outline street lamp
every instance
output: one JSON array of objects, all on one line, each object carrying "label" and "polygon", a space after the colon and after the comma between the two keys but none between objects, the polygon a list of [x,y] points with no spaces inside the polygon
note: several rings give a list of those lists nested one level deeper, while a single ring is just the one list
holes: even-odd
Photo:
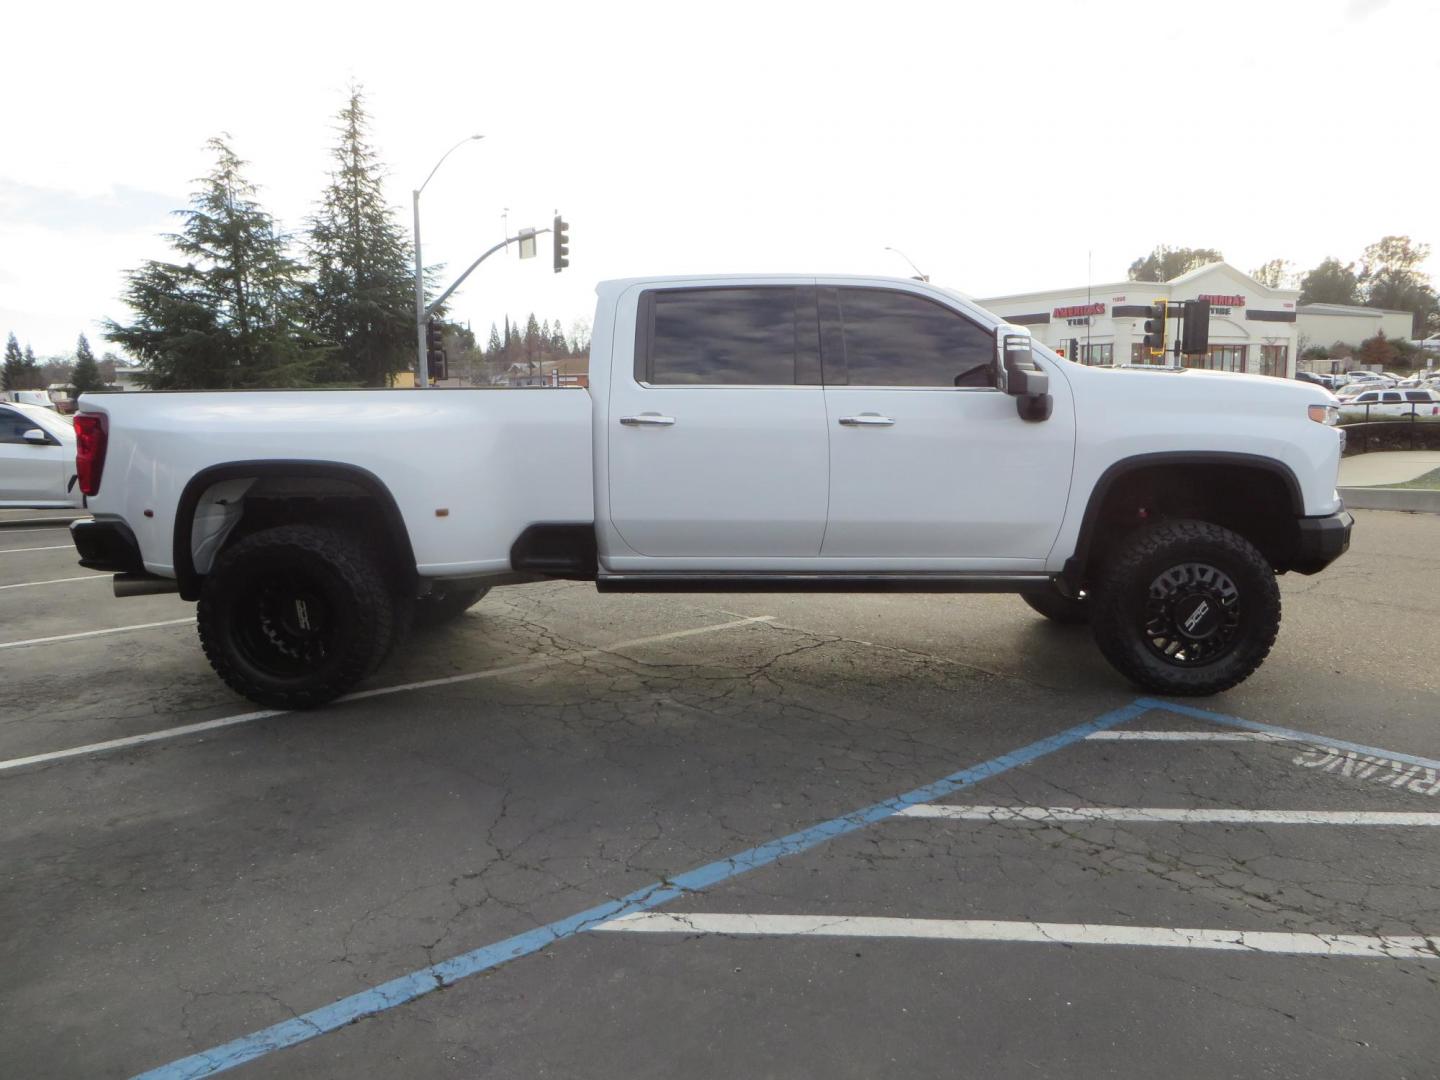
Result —
[{"label": "street lamp", "polygon": [[420,195],[443,163],[454,151],[467,142],[481,140],[485,136],[476,134],[463,139],[444,153],[420,186],[413,191],[415,265],[416,316],[417,351],[418,359],[416,372],[418,385],[422,388],[429,387],[426,348],[426,324],[419,210]]},{"label": "street lamp", "polygon": [[885,250],[894,252],[907,262],[915,272],[916,277],[923,282],[929,282],[929,276],[923,273],[905,253],[894,247],[886,245]]}]

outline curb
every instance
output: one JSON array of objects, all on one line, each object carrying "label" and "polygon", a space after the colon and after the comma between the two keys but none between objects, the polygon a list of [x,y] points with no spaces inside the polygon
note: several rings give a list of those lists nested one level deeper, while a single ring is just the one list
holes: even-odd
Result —
[{"label": "curb", "polygon": [[1347,509],[1385,510],[1430,513],[1440,513],[1440,490],[1409,489],[1376,487],[1340,487],[1339,493]]}]

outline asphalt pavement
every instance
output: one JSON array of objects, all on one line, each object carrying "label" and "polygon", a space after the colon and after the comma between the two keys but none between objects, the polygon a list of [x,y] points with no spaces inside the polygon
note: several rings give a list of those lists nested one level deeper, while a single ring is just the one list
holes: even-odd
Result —
[{"label": "asphalt pavement", "polygon": [[1352,550],[1323,575],[1282,578],[1285,618],[1271,659],[1243,686],[1212,699],[1155,701],[1123,683],[1080,629],[1053,627],[1011,596],[598,596],[589,585],[558,582],[496,590],[453,626],[414,639],[352,699],[306,714],[256,710],[212,676],[195,642],[192,607],[171,596],[111,599],[106,577],[80,570],[54,515],[0,513],[0,919],[0,1077],[158,1076],[695,1077],[1435,1077],[1440,940],[1440,591],[1434,587],[1440,516],[1359,512]]}]

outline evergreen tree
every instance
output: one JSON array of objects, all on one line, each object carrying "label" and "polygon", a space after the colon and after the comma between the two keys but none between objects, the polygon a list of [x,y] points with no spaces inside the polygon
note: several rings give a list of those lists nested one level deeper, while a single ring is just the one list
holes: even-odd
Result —
[{"label": "evergreen tree", "polygon": [[308,245],[314,269],[313,295],[314,329],[335,351],[335,375],[371,386],[384,386],[395,372],[411,368],[415,343],[414,315],[413,248],[386,205],[383,188],[384,171],[368,138],[369,119],[365,111],[361,89],[355,86],[337,117],[338,142],[332,151],[335,168],[318,210],[310,222]]},{"label": "evergreen tree", "polygon": [[44,383],[41,366],[36,358],[31,346],[27,344],[25,348],[19,377],[20,381],[19,389],[44,389]]},{"label": "evergreen tree", "polygon": [[3,369],[0,369],[0,389],[8,391],[22,388],[20,382],[23,372],[24,358],[18,342],[13,332],[10,332],[4,351]]},{"label": "evergreen tree", "polygon": [[189,208],[176,213],[185,220],[181,232],[166,237],[184,262],[148,261],[128,275],[124,298],[138,319],[128,326],[107,319],[105,338],[121,346],[146,365],[145,385],[155,389],[201,389],[299,386],[313,383],[321,356],[298,327],[300,267],[286,255],[287,239],[255,200],[256,188],[243,176],[243,163],[221,136],[206,143],[217,159],[212,172],[199,180]]},{"label": "evergreen tree", "polygon": [[78,338],[75,363],[70,379],[71,387],[70,392],[72,398],[77,398],[83,393],[93,391],[104,390],[106,385],[100,373],[99,365],[83,332]]},{"label": "evergreen tree", "polygon": [[535,370],[540,362],[540,334],[539,325],[533,312],[528,317],[524,338],[524,356],[531,370]]},{"label": "evergreen tree", "polygon": [[492,323],[490,334],[485,353],[487,359],[493,361],[498,360],[501,356],[503,346],[498,329],[494,323]]}]

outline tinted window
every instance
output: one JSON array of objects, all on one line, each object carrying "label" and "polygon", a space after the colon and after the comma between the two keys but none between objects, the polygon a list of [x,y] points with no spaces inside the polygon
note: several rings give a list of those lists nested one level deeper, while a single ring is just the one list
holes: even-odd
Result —
[{"label": "tinted window", "polygon": [[0,407],[0,443],[24,443],[23,432],[41,427],[34,420],[21,414],[15,410]]},{"label": "tinted window", "polygon": [[1358,403],[1362,403],[1378,401],[1378,394],[1374,392],[1368,392],[1359,395],[1356,399]]},{"label": "tinted window", "polygon": [[659,291],[646,295],[651,314],[641,317],[649,330],[646,361],[641,365],[642,380],[655,385],[711,384],[730,385],[772,385],[819,384],[818,330],[814,289],[801,287],[770,287]]},{"label": "tinted window", "polygon": [[1406,400],[1414,402],[1430,402],[1431,398],[1428,392],[1424,391],[1407,391],[1405,395]]},{"label": "tinted window", "polygon": [[1381,399],[1383,403],[1394,403],[1402,401],[1399,393],[1391,392],[1386,392]]},{"label": "tinted window", "polygon": [[930,387],[988,387],[994,385],[994,335],[947,307],[916,295],[879,289],[838,289],[844,365],[849,385]]}]

